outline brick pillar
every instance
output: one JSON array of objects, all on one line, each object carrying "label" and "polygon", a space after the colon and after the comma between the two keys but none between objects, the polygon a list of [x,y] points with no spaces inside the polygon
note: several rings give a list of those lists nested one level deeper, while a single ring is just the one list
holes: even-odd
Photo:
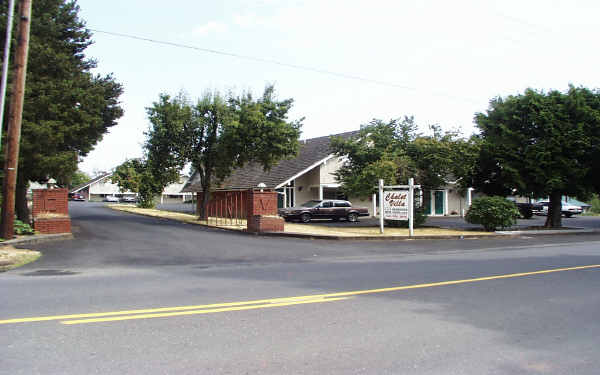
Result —
[{"label": "brick pillar", "polygon": [[34,222],[34,229],[44,234],[59,233],[71,233],[71,225],[68,210],[68,189],[37,189],[33,190],[33,210],[32,214]]},{"label": "brick pillar", "polygon": [[63,188],[59,188],[55,189],[33,189],[33,210],[32,214],[34,218],[40,213],[49,213],[60,214],[68,216],[68,190]]},{"label": "brick pillar", "polygon": [[284,220],[277,215],[277,192],[271,191],[248,190],[247,195],[246,213],[247,223],[247,231],[256,233],[269,232],[282,232],[284,229]]}]

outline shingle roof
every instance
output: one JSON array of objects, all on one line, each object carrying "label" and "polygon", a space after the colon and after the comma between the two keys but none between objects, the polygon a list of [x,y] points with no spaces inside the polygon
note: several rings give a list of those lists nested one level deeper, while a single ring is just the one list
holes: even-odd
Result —
[{"label": "shingle roof", "polygon": [[99,181],[113,174],[113,172],[108,172],[110,173],[104,173],[92,179],[87,182],[76,187],[70,190],[70,193],[73,193],[93,184],[94,183]]},{"label": "shingle roof", "polygon": [[[260,165],[255,163],[248,164],[243,168],[236,169],[220,186],[217,190],[224,190],[247,189],[255,187],[260,183],[266,184],[267,188],[273,188],[291,178],[311,166],[328,157],[332,152],[330,148],[331,137],[336,137],[348,138],[358,134],[358,130],[334,135],[308,139],[301,141],[298,156],[292,159],[279,161],[270,171],[264,171]],[[198,175],[195,172],[183,188],[181,192],[193,192],[202,191]]]}]

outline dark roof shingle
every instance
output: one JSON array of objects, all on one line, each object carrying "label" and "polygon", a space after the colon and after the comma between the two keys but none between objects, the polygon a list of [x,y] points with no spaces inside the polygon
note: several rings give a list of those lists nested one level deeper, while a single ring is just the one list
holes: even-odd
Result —
[{"label": "dark roof shingle", "polygon": [[[260,183],[264,183],[269,188],[273,188],[318,162],[332,154],[330,147],[331,138],[338,136],[344,138],[348,138],[357,134],[359,131],[352,131],[333,135],[309,139],[300,141],[300,149],[297,157],[287,160],[282,160],[269,171],[264,171],[262,167],[256,163],[251,163],[242,168],[239,168],[233,171],[232,175],[225,179],[217,190],[225,190],[248,189],[256,186]],[[197,173],[194,173],[182,190],[182,192],[193,192],[202,191]]]},{"label": "dark roof shingle", "polygon": [[107,172],[109,173],[104,173],[92,179],[87,182],[76,187],[70,190],[71,193],[76,192],[88,186],[105,178],[113,174],[113,172]]}]

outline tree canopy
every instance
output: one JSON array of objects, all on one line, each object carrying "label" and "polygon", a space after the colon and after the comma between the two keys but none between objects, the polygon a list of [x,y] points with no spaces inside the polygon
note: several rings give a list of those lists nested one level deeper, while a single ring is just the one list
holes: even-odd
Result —
[{"label": "tree canopy", "polygon": [[[162,193],[165,186],[169,183],[176,181],[179,177],[178,172],[171,171],[172,175],[162,175],[158,176],[154,174],[147,159],[139,158],[127,160],[116,168],[111,177],[111,181],[117,184],[122,191],[130,191],[138,194],[138,206],[146,208],[150,208],[154,207],[154,198]],[[169,182],[165,183],[166,179]]]},{"label": "tree canopy", "polygon": [[525,196],[550,198],[549,212],[546,227],[561,227],[561,195],[589,197],[591,193],[600,190],[600,91],[571,86],[566,92],[554,91],[545,92],[528,89],[523,94],[493,99],[486,113],[477,113],[474,120],[481,131],[481,153],[475,168],[473,180],[475,187],[487,194],[494,195],[516,194]]},{"label": "tree canopy", "polygon": [[91,177],[86,173],[80,170],[76,170],[73,174],[70,182],[68,185],[69,189],[70,189],[83,184],[91,180]]},{"label": "tree canopy", "polygon": [[[20,219],[27,220],[28,215],[25,197],[28,181],[42,182],[51,177],[64,186],[68,185],[80,159],[92,150],[94,146],[123,113],[118,100],[123,88],[111,75],[99,75],[91,72],[96,66],[96,60],[85,57],[85,50],[92,43],[90,31],[85,27],[85,23],[79,16],[79,8],[75,1],[59,0],[33,0],[30,43],[27,73],[17,186],[17,212]],[[7,16],[4,6],[0,15],[0,29],[5,29]],[[4,49],[4,38],[0,38],[0,46]]]},{"label": "tree canopy", "polygon": [[276,100],[274,86],[267,86],[262,96],[256,99],[249,92],[238,96],[229,94],[226,98],[217,92],[207,92],[194,104],[183,94],[173,97],[166,94],[161,94],[158,101],[147,109],[150,125],[145,146],[149,166],[156,177],[169,171],[180,171],[188,162],[199,177],[203,193],[201,204],[200,215],[204,215],[204,209],[213,188],[231,174],[234,169],[242,167],[251,162],[258,163],[268,170],[283,158],[295,156],[299,147],[298,141],[302,119],[288,122],[287,115],[293,104],[293,99]]},{"label": "tree canopy", "polygon": [[334,138],[332,148],[337,155],[346,157],[346,161],[336,174],[336,179],[341,182],[341,187],[344,192],[355,196],[366,197],[375,192],[379,179],[384,179],[385,185],[406,184],[409,178],[414,177],[416,183],[421,185],[425,189],[433,189],[446,185],[449,179],[457,180],[461,187],[468,187],[471,168],[478,146],[474,139],[463,139],[455,132],[442,132],[439,126],[431,126],[431,135],[425,135],[418,132],[418,127],[412,116],[386,122],[376,119],[362,126],[358,134],[348,139]]}]

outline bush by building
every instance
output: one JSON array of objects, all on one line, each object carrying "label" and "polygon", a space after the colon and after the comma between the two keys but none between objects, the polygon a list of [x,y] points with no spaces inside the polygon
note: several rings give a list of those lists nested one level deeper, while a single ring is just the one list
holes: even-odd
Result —
[{"label": "bush by building", "polygon": [[483,226],[486,231],[493,231],[497,228],[506,228],[516,224],[516,221],[520,214],[519,211],[514,203],[502,197],[494,196],[490,197],[483,197],[474,199],[465,217],[466,221],[473,224],[479,224]]}]

